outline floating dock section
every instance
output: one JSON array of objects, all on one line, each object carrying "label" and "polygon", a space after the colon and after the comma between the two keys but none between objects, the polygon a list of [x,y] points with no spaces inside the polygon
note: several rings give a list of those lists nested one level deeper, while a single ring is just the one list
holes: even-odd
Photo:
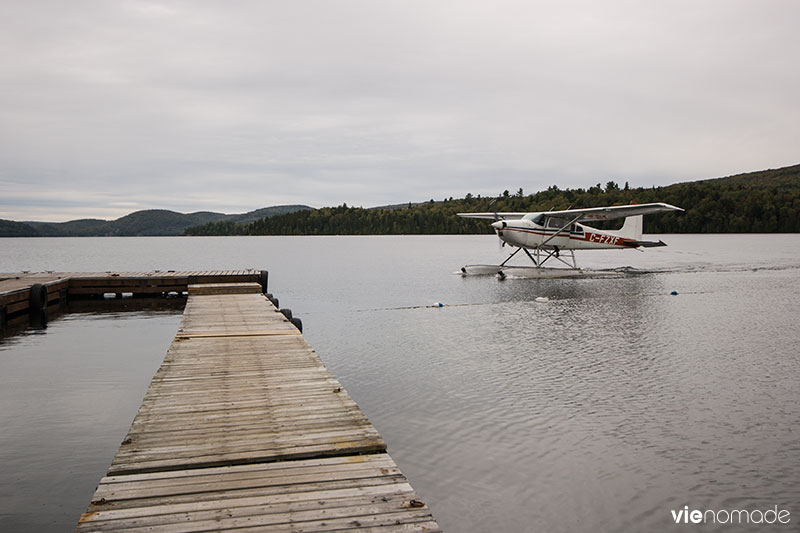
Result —
[{"label": "floating dock section", "polygon": [[258,282],[263,288],[267,286],[267,271],[260,270],[206,271],[170,271],[147,272],[69,272],[65,273],[45,272],[0,273],[0,326],[4,325],[9,319],[31,313],[38,313],[50,306],[66,303],[67,299],[88,299],[114,295],[119,297],[126,295],[137,297],[158,297],[173,293],[186,293],[190,284],[204,284],[242,282]]},{"label": "floating dock section", "polygon": [[[386,444],[339,382],[329,372],[295,326],[266,298],[258,271],[248,271],[249,280],[186,276],[188,297],[180,328],[146,393],[145,398],[105,477],[101,480],[86,512],[82,515],[75,531],[157,531],[186,532],[230,530],[259,531],[331,531],[335,530],[440,531],[428,507],[419,499],[386,450]],[[117,286],[103,286],[103,292],[117,292]],[[81,276],[66,276],[68,290],[71,282]]]}]

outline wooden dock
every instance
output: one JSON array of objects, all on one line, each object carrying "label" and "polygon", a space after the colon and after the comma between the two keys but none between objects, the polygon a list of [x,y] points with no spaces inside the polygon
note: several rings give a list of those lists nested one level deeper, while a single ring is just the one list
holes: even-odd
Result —
[{"label": "wooden dock", "polygon": [[41,321],[41,313],[50,306],[63,305],[68,301],[103,298],[107,296],[145,298],[157,298],[169,295],[185,294],[188,290],[188,285],[194,283],[206,284],[240,282],[257,282],[266,290],[268,273],[262,270],[209,271],[169,271],[146,272],[44,272],[0,273],[0,335],[9,324],[24,325]]},{"label": "wooden dock", "polygon": [[[266,271],[254,270],[235,270],[233,271],[164,271],[142,272],[67,272],[63,273],[45,272],[0,273],[0,324],[6,319],[33,311],[43,303],[45,307],[64,302],[68,299],[102,297],[107,294],[120,295],[127,294],[137,297],[157,297],[172,293],[186,293],[189,284],[201,284],[241,282],[258,282],[266,289],[267,275]],[[43,301],[32,301],[32,288],[40,287],[45,296]]]},{"label": "wooden dock", "polygon": [[180,290],[185,280],[188,297],[180,328],[151,384],[128,432],[77,527],[77,531],[158,531],[185,532],[239,529],[250,531],[330,531],[335,530],[440,531],[428,507],[419,498],[386,451],[385,442],[292,323],[263,295],[265,278],[260,271],[240,271],[230,278],[223,273],[178,273],[143,277],[157,282],[139,286],[140,277],[128,274],[95,276],[69,274],[45,282],[56,288],[66,279],[66,290],[93,287],[107,293],[119,293],[121,277],[127,286],[151,292],[156,287]]}]

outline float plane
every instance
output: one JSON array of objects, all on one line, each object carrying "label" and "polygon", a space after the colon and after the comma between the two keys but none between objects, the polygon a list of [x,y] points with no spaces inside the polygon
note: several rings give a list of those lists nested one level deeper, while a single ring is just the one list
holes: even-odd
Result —
[{"label": "float plane", "polygon": [[[666,246],[663,241],[642,241],[643,215],[684,210],[666,203],[649,203],[628,205],[527,213],[511,212],[456,213],[462,217],[495,220],[491,225],[504,245],[509,244],[517,249],[498,266],[478,265],[461,268],[462,274],[467,274],[469,269],[476,273],[487,273],[493,269],[502,277],[504,265],[522,249],[538,270],[550,259],[557,259],[572,269],[578,270],[573,250],[620,249]],[[590,227],[584,222],[612,220],[619,218],[626,218],[620,230],[602,230]],[[571,264],[562,257],[562,252],[570,252]]]}]

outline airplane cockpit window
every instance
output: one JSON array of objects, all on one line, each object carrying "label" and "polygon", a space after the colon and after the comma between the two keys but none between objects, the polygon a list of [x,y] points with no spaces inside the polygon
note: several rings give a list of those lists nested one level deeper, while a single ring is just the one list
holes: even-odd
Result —
[{"label": "airplane cockpit window", "polygon": [[550,228],[557,228],[555,229],[561,228],[567,225],[568,221],[564,219],[555,217],[550,217],[547,221],[547,227]]},{"label": "airplane cockpit window", "polygon": [[528,220],[540,226],[544,226],[545,215],[538,213],[529,213],[523,217],[524,220]]}]

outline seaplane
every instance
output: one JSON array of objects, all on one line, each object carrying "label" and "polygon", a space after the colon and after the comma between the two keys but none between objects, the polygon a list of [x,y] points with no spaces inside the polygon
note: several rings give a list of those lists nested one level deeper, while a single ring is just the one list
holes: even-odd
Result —
[{"label": "seaplane", "polygon": [[[648,203],[540,212],[500,212],[456,213],[462,217],[494,220],[491,225],[504,247],[506,243],[516,249],[499,265],[468,265],[461,268],[461,274],[496,274],[504,280],[509,269],[514,268],[516,275],[522,267],[507,266],[510,260],[522,250],[534,264],[526,268],[529,277],[576,277],[589,272],[583,272],[577,267],[574,250],[623,249],[636,249],[666,246],[663,241],[643,241],[643,216],[654,213],[684,211],[683,209],[666,203]],[[620,230],[601,230],[588,226],[586,222],[605,221],[620,218],[626,218]],[[543,266],[550,260],[558,260],[568,268],[553,268]],[[564,258],[568,255],[570,262]]]}]

